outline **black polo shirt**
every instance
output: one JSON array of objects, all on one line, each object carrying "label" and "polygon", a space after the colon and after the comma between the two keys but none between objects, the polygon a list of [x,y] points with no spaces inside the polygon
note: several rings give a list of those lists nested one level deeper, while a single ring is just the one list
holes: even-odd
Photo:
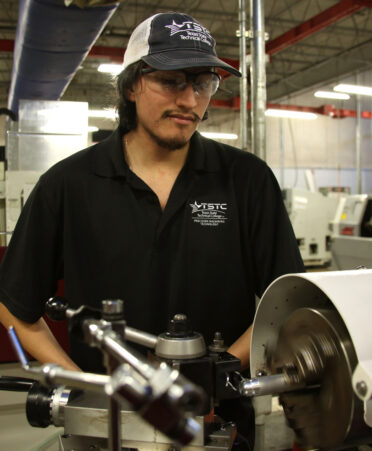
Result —
[{"label": "black polo shirt", "polygon": [[[187,160],[175,183],[163,212],[155,193],[128,168],[124,158],[120,130],[116,130],[108,139],[59,162],[42,176],[25,205],[1,266],[0,277],[0,299],[16,317],[28,322],[35,322],[44,313],[44,303],[55,291],[57,279],[65,279],[65,295],[73,308],[83,304],[99,306],[101,299],[124,299],[127,325],[155,334],[165,331],[169,320],[175,313],[186,313],[189,317],[194,329],[203,333],[208,344],[216,331],[221,331],[228,345],[243,333],[252,322],[255,309],[255,294],[260,296],[271,281],[284,273],[304,271],[302,262],[276,179],[268,166],[254,155],[202,137],[197,132],[193,135]],[[92,359],[72,340],[72,358],[82,367],[91,371],[95,369]]]}]

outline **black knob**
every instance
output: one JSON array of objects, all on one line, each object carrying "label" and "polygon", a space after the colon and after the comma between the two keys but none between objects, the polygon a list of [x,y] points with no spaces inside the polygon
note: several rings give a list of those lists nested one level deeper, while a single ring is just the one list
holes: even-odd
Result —
[{"label": "black knob", "polygon": [[58,296],[50,298],[46,303],[45,306],[45,311],[48,317],[53,320],[56,321],[60,321],[66,319],[66,310],[67,310],[69,306],[67,302],[64,298]]},{"label": "black knob", "polygon": [[47,388],[42,385],[36,381],[31,387],[28,393],[26,404],[26,415],[29,422],[31,426],[44,428],[48,426],[52,423],[51,412],[51,404],[54,388]]},{"label": "black knob", "polygon": [[192,336],[193,332],[189,323],[187,316],[183,314],[176,314],[170,322],[169,325],[168,332],[165,334],[169,337],[176,338],[184,338]]}]

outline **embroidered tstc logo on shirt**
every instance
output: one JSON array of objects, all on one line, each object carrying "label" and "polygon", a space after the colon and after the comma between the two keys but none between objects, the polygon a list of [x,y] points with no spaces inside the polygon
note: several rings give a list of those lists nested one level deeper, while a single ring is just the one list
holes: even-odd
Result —
[{"label": "embroidered tstc logo on shirt", "polygon": [[223,224],[227,221],[227,203],[212,203],[200,202],[194,201],[194,203],[189,204],[191,208],[191,213],[193,222],[199,224],[203,226],[217,226]]},{"label": "embroidered tstc logo on shirt", "polygon": [[183,40],[191,40],[200,41],[209,45],[213,47],[212,38],[208,30],[197,23],[190,21],[186,21],[178,25],[174,20],[172,25],[165,25],[165,27],[170,29],[171,31],[170,35],[171,37],[177,34],[182,33],[179,37]]}]

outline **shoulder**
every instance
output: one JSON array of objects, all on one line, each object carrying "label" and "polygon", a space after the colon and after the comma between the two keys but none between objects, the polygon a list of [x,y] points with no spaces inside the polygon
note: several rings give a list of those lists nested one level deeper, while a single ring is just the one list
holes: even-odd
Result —
[{"label": "shoulder", "polygon": [[214,161],[220,165],[221,169],[232,170],[236,175],[249,173],[255,175],[264,174],[271,171],[270,170],[267,163],[252,153],[233,146],[228,145],[211,139],[206,138],[198,134],[198,140],[205,150],[206,155],[209,160]]},{"label": "shoulder", "polygon": [[40,179],[41,183],[54,184],[58,184],[63,181],[67,181],[80,180],[95,173],[95,169],[98,162],[105,164],[110,161],[110,152],[112,151],[112,147],[116,144],[117,133],[113,133],[110,137],[102,141],[77,152],[55,164],[42,175]]},{"label": "shoulder", "polygon": [[97,145],[93,145],[77,152],[66,158],[61,160],[48,169],[42,176],[41,179],[47,181],[51,181],[56,178],[61,178],[67,174],[89,172],[92,167],[92,158],[93,154],[96,150]]}]

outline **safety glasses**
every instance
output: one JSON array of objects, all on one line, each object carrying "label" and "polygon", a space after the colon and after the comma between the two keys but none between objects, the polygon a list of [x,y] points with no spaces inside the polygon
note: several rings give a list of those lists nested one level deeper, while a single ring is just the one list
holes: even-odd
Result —
[{"label": "safety glasses", "polygon": [[215,94],[219,86],[221,78],[217,73],[210,71],[195,72],[195,73],[182,70],[172,71],[162,71],[151,68],[142,68],[142,74],[145,75],[151,89],[162,94],[176,94],[184,90],[191,81],[195,93],[201,97],[207,98]]}]

